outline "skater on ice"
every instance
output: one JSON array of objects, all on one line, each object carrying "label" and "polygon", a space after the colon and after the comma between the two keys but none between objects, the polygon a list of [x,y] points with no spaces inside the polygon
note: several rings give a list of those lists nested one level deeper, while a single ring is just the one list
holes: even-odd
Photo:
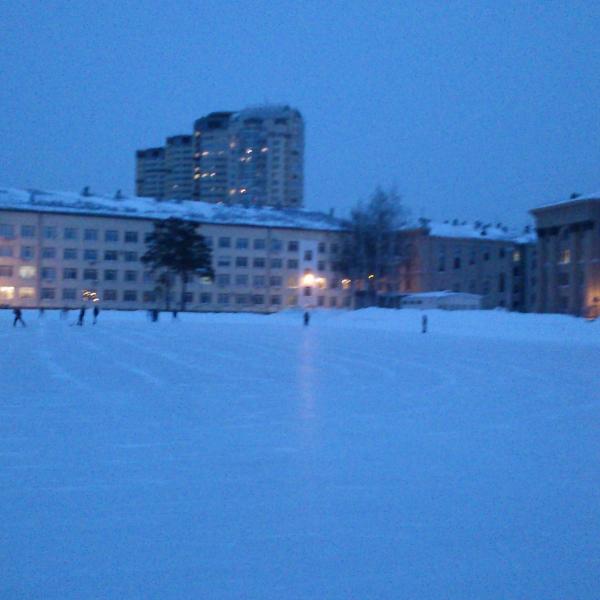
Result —
[{"label": "skater on ice", "polygon": [[97,320],[100,310],[97,304],[95,304],[93,310],[93,324],[94,326],[97,322]]},{"label": "skater on ice", "polygon": [[427,332],[428,320],[427,315],[424,314],[422,317],[422,333],[426,333]]},{"label": "skater on ice", "polygon": [[22,317],[22,312],[20,308],[14,308],[13,311],[14,317],[13,326],[16,326],[19,322],[24,328],[26,325]]},{"label": "skater on ice", "polygon": [[310,321],[310,314],[306,311],[303,316],[303,322],[305,326],[308,326]]},{"label": "skater on ice", "polygon": [[85,314],[86,310],[85,306],[82,306],[79,312],[77,323],[78,326],[83,326],[84,322]]}]

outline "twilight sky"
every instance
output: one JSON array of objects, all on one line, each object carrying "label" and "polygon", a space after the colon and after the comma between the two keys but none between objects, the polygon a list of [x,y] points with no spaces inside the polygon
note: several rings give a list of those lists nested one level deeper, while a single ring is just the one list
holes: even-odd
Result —
[{"label": "twilight sky", "polygon": [[306,121],[306,207],[313,209],[335,208],[340,215],[377,185],[396,185],[414,216],[492,220],[520,226],[528,221],[527,208],[567,197],[571,193],[600,191],[600,2],[528,2],[324,1],[172,2],[159,1],[29,2],[0,2],[0,185],[76,191],[89,184],[94,191],[134,193],[134,149],[162,144],[167,135],[191,132],[193,120],[211,111],[236,109],[265,102],[284,102],[300,109]]}]

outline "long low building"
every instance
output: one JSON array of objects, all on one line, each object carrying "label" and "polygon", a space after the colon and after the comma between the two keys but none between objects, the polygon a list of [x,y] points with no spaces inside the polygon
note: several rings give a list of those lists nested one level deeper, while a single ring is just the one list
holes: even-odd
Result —
[{"label": "long low building", "polygon": [[78,307],[85,298],[96,298],[106,308],[133,309],[175,306],[179,298],[178,288],[173,289],[171,298],[140,260],[146,249],[146,239],[156,220],[177,217],[197,223],[213,252],[214,282],[197,278],[187,287],[186,306],[188,310],[273,312],[286,307],[344,307],[350,305],[350,292],[345,286],[340,268],[340,247],[341,222],[326,214],[301,210],[224,206],[192,201],[159,201],[148,198],[112,198],[82,194],[0,189],[0,306],[43,307],[51,308]]}]

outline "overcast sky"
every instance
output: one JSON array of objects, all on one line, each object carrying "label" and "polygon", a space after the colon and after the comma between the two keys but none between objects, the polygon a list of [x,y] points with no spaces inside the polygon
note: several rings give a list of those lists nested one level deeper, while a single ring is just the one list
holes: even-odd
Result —
[{"label": "overcast sky", "polygon": [[367,197],[376,185],[396,185],[414,216],[492,220],[520,226],[528,221],[527,209],[578,192],[600,192],[600,2],[499,2],[351,1],[153,2],[45,2],[0,2],[0,186],[77,190],[88,184],[96,191],[134,193],[134,150],[163,143],[167,135],[190,132],[194,119],[214,110],[232,110],[265,102],[285,102],[301,110],[306,122],[306,207],[313,209],[335,209],[341,215],[359,199]]}]

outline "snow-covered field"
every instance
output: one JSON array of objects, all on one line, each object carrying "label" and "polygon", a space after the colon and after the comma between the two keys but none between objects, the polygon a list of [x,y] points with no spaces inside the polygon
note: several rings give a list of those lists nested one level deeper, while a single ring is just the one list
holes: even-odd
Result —
[{"label": "snow-covered field", "polygon": [[600,325],[567,317],[509,314],[499,312],[429,313],[429,333],[421,335],[419,312],[374,310],[316,313],[306,329],[298,312],[275,315],[187,315],[150,324],[143,314],[101,314],[97,326],[71,327],[55,313],[24,313],[28,328],[13,329],[10,311],[0,311],[0,339],[2,346],[0,412],[0,598],[5,599],[397,600],[597,600],[600,596]]}]

